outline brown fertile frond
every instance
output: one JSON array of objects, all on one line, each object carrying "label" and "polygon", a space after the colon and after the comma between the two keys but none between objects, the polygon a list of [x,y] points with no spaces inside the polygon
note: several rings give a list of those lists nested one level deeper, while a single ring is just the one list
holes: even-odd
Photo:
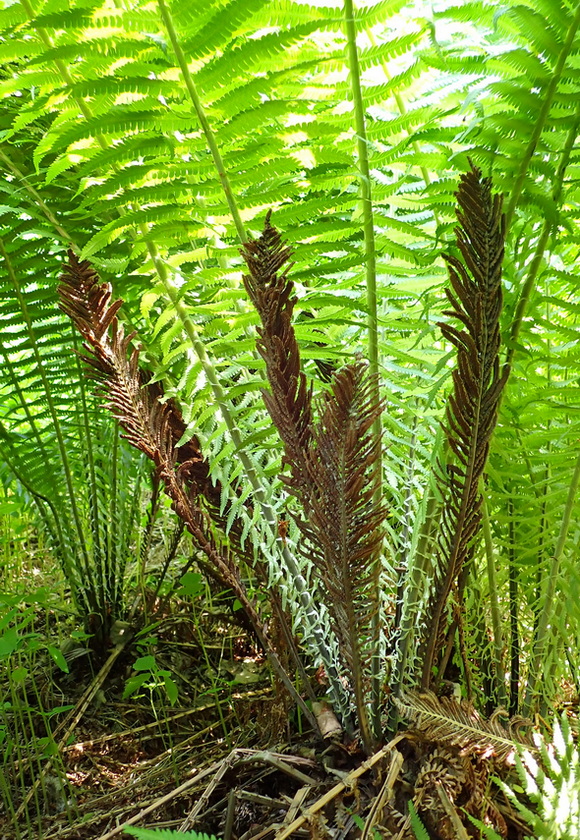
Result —
[{"label": "brown fertile frond", "polygon": [[[371,746],[365,702],[365,648],[371,635],[371,618],[378,605],[372,602],[372,569],[379,559],[383,538],[383,523],[387,510],[376,502],[376,491],[378,480],[377,461],[380,443],[372,433],[372,425],[381,411],[365,363],[359,361],[343,368],[333,378],[330,392],[324,395],[319,422],[313,431],[311,448],[308,457],[309,481],[311,488],[307,521],[298,523],[310,546],[310,557],[317,568],[341,651],[350,670],[365,749]],[[302,486],[290,478],[288,487],[300,497]]]},{"label": "brown fertile frond", "polygon": [[306,455],[310,444],[312,420],[312,391],[300,366],[300,354],[292,322],[292,316],[296,298],[293,294],[293,283],[288,277],[289,264],[282,272],[282,267],[289,261],[292,252],[282,241],[278,231],[271,225],[268,213],[262,235],[256,240],[246,243],[241,250],[250,274],[243,277],[246,290],[260,317],[262,324],[257,330],[259,335],[257,347],[266,364],[266,371],[271,390],[263,392],[264,401],[284,444],[285,450],[284,463],[290,463],[294,482],[305,489],[307,485]]},{"label": "brown fertile frond", "polygon": [[[126,335],[116,316],[123,301],[111,303],[112,291],[109,284],[102,283],[90,263],[81,261],[69,250],[69,262],[64,267],[59,288],[60,306],[71,318],[83,336],[86,353],[82,357],[88,366],[91,377],[99,383],[99,392],[107,401],[109,408],[121,427],[128,442],[152,460],[178,515],[183,519],[196,544],[208,557],[210,574],[220,585],[231,588],[240,600],[240,585],[235,566],[216,544],[209,521],[199,506],[198,496],[204,496],[215,523],[223,527],[228,511],[220,515],[220,487],[212,484],[209,474],[209,468],[195,436],[178,445],[186,430],[180,410],[174,400],[163,401],[164,394],[162,384],[150,382],[150,374],[139,368],[139,349],[130,347],[134,334]],[[229,538],[236,544],[237,533],[234,525]]]},{"label": "brown fertile frond", "polygon": [[[225,516],[220,516],[221,487],[212,483],[209,473],[209,466],[201,451],[198,439],[194,436],[178,445],[187,430],[180,409],[173,399],[165,400],[162,383],[150,381],[151,375],[139,367],[139,352],[137,348],[130,349],[135,333],[125,336],[123,327],[115,316],[124,301],[120,300],[111,303],[112,291],[110,284],[102,283],[89,261],[80,262],[74,252],[68,251],[69,260],[60,279],[59,293],[61,309],[73,320],[84,340],[85,353],[82,357],[89,367],[92,377],[99,382],[101,394],[107,398],[109,408],[125,432],[128,441],[154,461],[158,469],[166,458],[175,463],[181,481],[192,496],[202,495],[208,503],[213,518],[221,527],[225,527]],[[229,535],[235,542],[236,532],[234,523],[234,533]]]},{"label": "brown fertile frond", "polygon": [[61,307],[72,319],[82,334],[87,354],[82,357],[90,367],[91,376],[98,381],[100,393],[107,399],[109,408],[125,432],[124,436],[134,447],[143,452],[153,461],[176,511],[186,524],[199,546],[215,564],[225,582],[237,588],[238,584],[228,563],[219,554],[195,500],[210,474],[195,436],[182,447],[176,446],[185,429],[181,415],[174,401],[161,402],[163,391],[160,383],[150,383],[147,375],[139,367],[139,348],[129,349],[135,333],[125,336],[123,326],[115,316],[123,301],[111,303],[112,292],[109,284],[101,284],[97,274],[88,261],[80,262],[73,252],[69,252],[69,263],[65,267],[59,288]]},{"label": "brown fertile frond", "polygon": [[448,399],[446,436],[453,456],[441,481],[444,505],[437,547],[435,587],[427,616],[424,650],[422,685],[426,689],[430,684],[433,666],[441,649],[445,626],[445,605],[461,571],[472,555],[474,537],[479,527],[481,499],[478,486],[488,455],[490,439],[496,424],[500,395],[507,377],[500,375],[499,358],[500,337],[499,320],[502,304],[501,269],[504,251],[504,220],[501,210],[502,196],[492,194],[491,178],[482,178],[481,171],[475,167],[461,177],[457,198],[458,203],[456,236],[462,259],[446,255],[452,290],[446,292],[452,308],[444,313],[460,322],[459,328],[448,323],[439,324],[443,334],[457,349],[457,366],[453,374],[453,390]]},{"label": "brown fertile frond", "polygon": [[523,738],[514,725],[508,721],[505,725],[499,722],[499,714],[487,720],[483,719],[470,703],[446,697],[438,698],[433,692],[410,692],[402,694],[400,698],[395,698],[395,702],[400,713],[420,735],[422,740],[457,747],[465,753],[493,757],[505,762],[512,758],[518,747],[533,749],[532,742]]}]

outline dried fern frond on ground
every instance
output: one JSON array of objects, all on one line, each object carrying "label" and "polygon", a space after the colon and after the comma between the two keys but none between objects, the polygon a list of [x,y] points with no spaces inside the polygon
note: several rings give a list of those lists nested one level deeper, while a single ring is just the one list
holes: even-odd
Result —
[{"label": "dried fern frond on ground", "polygon": [[513,764],[515,754],[518,748],[532,748],[533,744],[530,739],[519,733],[518,726],[524,723],[530,726],[531,722],[525,722],[520,719],[502,722],[502,717],[507,718],[507,713],[499,711],[488,720],[483,719],[472,704],[466,701],[459,701],[449,697],[439,697],[431,692],[413,692],[409,691],[394,700],[402,716],[425,740],[438,741],[470,753],[478,754],[485,758],[492,757],[499,761]]}]

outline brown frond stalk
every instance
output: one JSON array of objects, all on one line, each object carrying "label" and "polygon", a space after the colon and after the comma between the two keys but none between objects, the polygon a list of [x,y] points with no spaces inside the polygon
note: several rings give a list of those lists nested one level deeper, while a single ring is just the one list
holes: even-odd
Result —
[{"label": "brown frond stalk", "polygon": [[[381,405],[376,403],[376,390],[367,372],[367,365],[360,361],[342,368],[333,378],[330,393],[325,394],[321,408],[321,417],[312,434],[312,444],[308,457],[310,489],[308,519],[297,522],[309,545],[309,556],[317,569],[341,652],[351,675],[363,745],[369,754],[373,746],[366,701],[368,690],[367,668],[371,655],[377,655],[373,645],[372,618],[379,606],[373,582],[373,571],[379,560],[383,539],[383,522],[387,511],[376,500],[380,443],[372,433],[373,424],[381,411]],[[301,486],[291,481],[288,488],[300,498]]]},{"label": "brown frond stalk", "polygon": [[443,334],[457,349],[457,366],[453,374],[453,391],[448,400],[446,435],[452,455],[441,481],[444,505],[437,547],[435,586],[428,611],[424,648],[422,684],[425,689],[430,685],[433,667],[442,647],[446,620],[445,607],[453,587],[473,552],[475,536],[480,524],[481,498],[478,487],[488,455],[490,438],[495,427],[500,396],[506,377],[500,373],[498,352],[500,345],[499,319],[502,305],[501,270],[504,251],[504,218],[501,212],[501,197],[491,193],[491,179],[482,177],[481,171],[475,167],[462,177],[457,195],[459,225],[456,229],[457,242],[463,259],[446,256],[452,290],[446,290],[452,308],[444,313],[460,322],[459,328],[448,323],[439,324]]}]

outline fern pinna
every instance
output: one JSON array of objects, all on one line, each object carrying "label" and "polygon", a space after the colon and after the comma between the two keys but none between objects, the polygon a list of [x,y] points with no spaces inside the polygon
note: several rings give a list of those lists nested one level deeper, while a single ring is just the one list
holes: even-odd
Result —
[{"label": "fern pinna", "polygon": [[262,236],[241,249],[250,273],[243,281],[261,319],[258,348],[265,361],[271,391],[263,391],[264,401],[285,445],[284,461],[291,466],[291,476],[283,476],[287,489],[301,502],[303,515],[295,517],[307,544],[305,551],[317,574],[318,583],[323,592],[343,659],[352,682],[362,740],[366,751],[370,752],[373,742],[367,708],[367,675],[364,670],[371,657],[379,655],[371,629],[371,619],[378,607],[378,593],[373,589],[372,571],[379,559],[383,537],[382,523],[387,511],[376,499],[380,443],[372,433],[372,427],[381,410],[372,381],[362,360],[348,365],[333,376],[330,390],[324,393],[319,405],[319,420],[315,422],[312,415],[312,394],[300,365],[300,355],[291,320],[295,300],[292,282],[283,268],[291,254],[270,222],[268,215]]},{"label": "fern pinna", "polygon": [[430,686],[433,667],[442,648],[446,622],[445,608],[452,590],[473,554],[474,540],[481,518],[481,496],[479,485],[488,455],[490,439],[495,427],[501,393],[507,377],[507,370],[500,374],[500,334],[499,321],[502,303],[501,273],[504,250],[504,221],[501,196],[492,194],[491,178],[482,178],[480,170],[475,167],[462,177],[457,194],[459,225],[456,229],[457,242],[463,261],[452,255],[445,255],[452,289],[446,292],[452,308],[444,313],[460,322],[462,329],[446,322],[439,324],[443,334],[457,349],[457,366],[453,373],[453,391],[448,401],[446,436],[452,455],[440,480],[444,504],[438,538],[435,568],[435,582],[427,615],[422,676],[422,687]]}]

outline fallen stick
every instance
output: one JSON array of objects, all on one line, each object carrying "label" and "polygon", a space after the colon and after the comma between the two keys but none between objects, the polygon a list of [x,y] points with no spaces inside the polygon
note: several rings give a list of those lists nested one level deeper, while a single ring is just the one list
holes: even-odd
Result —
[{"label": "fallen stick", "polygon": [[351,786],[354,781],[375,765],[391,751],[397,743],[403,739],[404,735],[399,735],[393,740],[351,772],[340,782],[304,811],[303,814],[287,827],[282,829],[275,837],[274,840],[285,840],[313,816],[330,802],[340,793],[347,788]]},{"label": "fallen stick", "polygon": [[368,840],[371,834],[371,830],[380,817],[380,812],[391,797],[393,793],[393,788],[403,765],[404,759],[402,754],[397,751],[393,757],[387,775],[387,777],[378,795],[376,796],[367,818],[360,840]]},{"label": "fallen stick", "polygon": [[156,800],[149,806],[143,809],[138,813],[115,828],[105,834],[100,836],[97,840],[109,840],[125,830],[126,827],[134,824],[143,818],[185,791],[197,783],[206,776],[214,772],[223,763],[223,759],[214,763],[205,770],[195,775],[178,787]]}]

